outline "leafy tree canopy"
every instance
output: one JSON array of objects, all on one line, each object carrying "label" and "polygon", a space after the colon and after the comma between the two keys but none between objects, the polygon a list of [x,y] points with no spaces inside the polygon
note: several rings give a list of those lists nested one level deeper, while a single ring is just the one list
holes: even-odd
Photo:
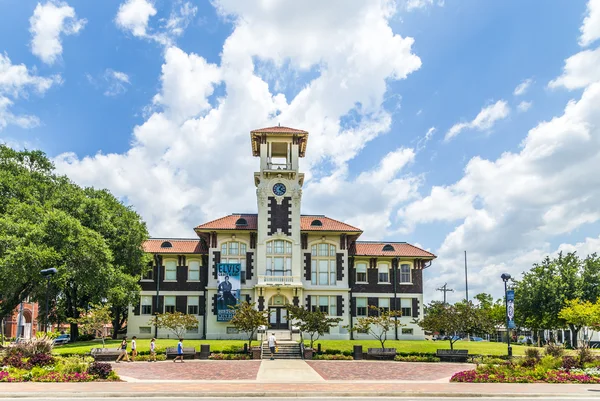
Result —
[{"label": "leafy tree canopy", "polygon": [[310,348],[313,348],[314,342],[321,336],[328,332],[332,327],[336,327],[343,318],[330,317],[319,309],[311,310],[298,306],[288,305],[287,308],[290,318],[294,320],[300,331],[300,333],[308,333],[310,340]]},{"label": "leafy tree canopy", "polygon": [[269,323],[268,318],[268,312],[255,309],[255,303],[249,303],[245,301],[234,306],[235,312],[233,317],[230,322],[230,323],[239,330],[247,334],[248,338],[248,349],[251,349],[251,346],[253,338],[256,333],[261,326],[268,326]]}]

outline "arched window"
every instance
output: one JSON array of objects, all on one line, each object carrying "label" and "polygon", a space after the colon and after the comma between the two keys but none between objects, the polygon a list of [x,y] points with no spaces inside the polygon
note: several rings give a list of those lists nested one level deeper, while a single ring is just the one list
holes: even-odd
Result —
[{"label": "arched window", "polygon": [[221,244],[221,263],[240,263],[241,267],[240,277],[241,283],[245,283],[246,279],[246,252],[247,248],[245,243],[237,241],[230,241]]},{"label": "arched window", "polygon": [[172,248],[172,243],[168,241],[165,241],[161,243],[161,248]]},{"label": "arched window", "polygon": [[290,276],[292,271],[292,243],[284,240],[273,240],[266,243],[267,264],[266,269],[266,274],[272,276]]},{"label": "arched window", "polygon": [[378,282],[381,283],[388,283],[390,282],[389,277],[389,271],[390,269],[389,264],[385,263],[381,263],[379,264],[378,265]]},{"label": "arched window", "polygon": [[336,246],[325,243],[311,245],[311,283],[314,285],[336,285]]},{"label": "arched window", "polygon": [[360,263],[356,263],[356,282],[359,283],[366,283],[367,281],[367,264],[362,262]]},{"label": "arched window", "polygon": [[393,246],[389,244],[386,244],[382,249],[382,251],[393,251],[395,250]]},{"label": "arched window", "polygon": [[239,218],[235,223],[236,226],[247,226],[248,224],[246,219],[244,218]]},{"label": "arched window", "polygon": [[311,222],[311,226],[323,226],[322,221],[317,219],[316,219]]}]

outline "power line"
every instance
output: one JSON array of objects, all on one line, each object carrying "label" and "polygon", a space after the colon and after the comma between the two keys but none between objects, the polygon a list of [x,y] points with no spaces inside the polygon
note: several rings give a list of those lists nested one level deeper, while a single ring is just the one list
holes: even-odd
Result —
[{"label": "power line", "polygon": [[442,287],[435,289],[438,291],[442,291],[444,295],[444,304],[446,304],[446,294],[447,292],[451,292],[455,291],[452,289],[448,289],[447,287],[447,283],[445,283]]}]

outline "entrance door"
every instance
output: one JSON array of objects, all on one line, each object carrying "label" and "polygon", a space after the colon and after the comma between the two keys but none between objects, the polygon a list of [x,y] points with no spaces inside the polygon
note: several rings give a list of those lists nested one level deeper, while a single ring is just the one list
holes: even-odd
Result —
[{"label": "entrance door", "polygon": [[269,307],[269,317],[270,329],[288,329],[287,310],[282,307]]}]

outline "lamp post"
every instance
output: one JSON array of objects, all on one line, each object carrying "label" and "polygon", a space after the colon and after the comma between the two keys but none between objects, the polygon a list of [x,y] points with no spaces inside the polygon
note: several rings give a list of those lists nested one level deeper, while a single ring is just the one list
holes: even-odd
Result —
[{"label": "lamp post", "polygon": [[44,332],[48,332],[48,328],[49,306],[49,286],[50,280],[53,275],[57,273],[57,269],[55,268],[48,268],[50,269],[45,269],[40,271],[40,274],[47,279],[46,297],[45,308],[45,315]]},{"label": "lamp post", "polygon": [[505,296],[506,319],[507,346],[507,350],[509,358],[510,357],[512,356],[512,348],[510,344],[509,319],[510,321],[508,303],[507,288],[507,284],[510,279],[511,279],[511,275],[507,273],[502,273],[501,277],[504,282]]}]

